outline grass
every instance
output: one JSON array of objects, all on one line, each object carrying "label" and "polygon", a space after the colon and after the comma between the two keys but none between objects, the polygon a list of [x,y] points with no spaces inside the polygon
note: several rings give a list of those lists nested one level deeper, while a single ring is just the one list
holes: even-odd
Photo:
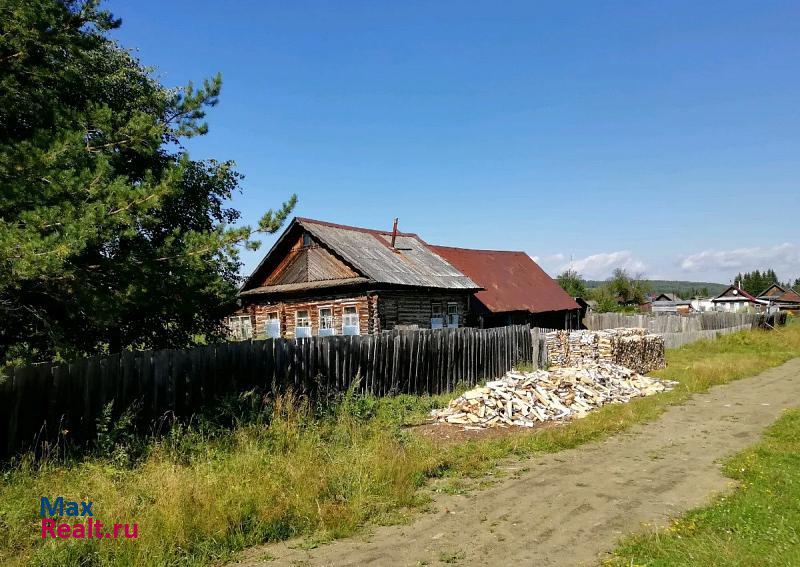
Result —
[{"label": "grass", "polygon": [[726,461],[725,474],[739,482],[739,487],[732,495],[719,498],[711,505],[694,510],[662,530],[626,538],[615,552],[615,558],[606,562],[610,566],[644,565],[651,567],[683,565],[722,566],[800,566],[800,410],[792,410],[784,414],[767,432],[764,441]]},{"label": "grass", "polygon": [[460,551],[444,551],[440,552],[439,559],[440,562],[446,564],[455,564],[459,563],[464,560],[466,556],[465,552],[458,550]]},{"label": "grass", "polygon": [[[222,407],[213,418],[174,428],[166,437],[138,445],[109,431],[95,454],[81,458],[57,458],[36,462],[27,456],[0,471],[0,565],[205,565],[230,559],[237,552],[252,545],[303,535],[312,543],[351,534],[366,524],[400,523],[428,500],[427,480],[436,477],[458,479],[483,475],[503,459],[560,450],[603,438],[658,416],[666,406],[683,402],[694,392],[756,373],[800,355],[800,324],[768,333],[759,331],[729,335],[712,342],[697,343],[668,353],[669,367],[655,374],[681,382],[674,391],[625,404],[606,406],[582,419],[558,427],[515,433],[502,438],[439,445],[412,433],[403,425],[422,422],[430,409],[445,404],[449,397],[403,396],[381,399],[347,396],[331,410],[321,410],[288,396],[265,405],[258,399],[245,396],[229,408]],[[96,517],[104,522],[138,522],[140,539],[119,541],[41,541],[37,514],[41,496],[93,500]]]}]

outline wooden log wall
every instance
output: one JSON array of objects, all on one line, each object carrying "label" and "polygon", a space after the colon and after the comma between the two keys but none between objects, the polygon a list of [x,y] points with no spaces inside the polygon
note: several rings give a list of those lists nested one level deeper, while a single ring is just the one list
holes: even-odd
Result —
[{"label": "wooden log wall", "polygon": [[106,405],[112,401],[114,418],[133,404],[140,404],[139,422],[153,424],[169,414],[185,418],[225,394],[260,387],[277,394],[291,389],[324,400],[332,393],[347,391],[358,375],[357,392],[379,396],[399,394],[437,394],[451,391],[459,383],[473,384],[500,377],[515,365],[533,361],[532,336],[528,325],[487,329],[470,328],[385,332],[373,335],[254,340],[181,350],[138,351],[79,360],[68,364],[42,364],[13,368],[10,375],[0,378],[0,458],[64,437],[79,444],[95,439],[97,421]]}]

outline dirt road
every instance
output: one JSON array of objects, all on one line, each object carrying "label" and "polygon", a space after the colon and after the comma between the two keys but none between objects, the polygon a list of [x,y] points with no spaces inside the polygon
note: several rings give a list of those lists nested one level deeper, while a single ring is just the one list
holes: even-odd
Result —
[{"label": "dirt road", "polygon": [[[312,550],[292,549],[290,542],[252,549],[244,558],[244,565],[408,566],[453,563],[464,565],[533,565],[537,566],[596,565],[622,534],[641,529],[643,523],[660,525],[672,516],[707,502],[712,494],[726,489],[731,481],[722,475],[717,461],[757,441],[763,429],[777,418],[783,409],[800,405],[800,358],[760,375],[715,388],[681,406],[670,407],[660,419],[601,442],[520,462],[518,474],[488,489],[461,496],[437,496],[433,513],[422,515],[410,525],[376,528],[371,534],[335,542]],[[275,559],[267,562],[258,561],[267,554]]]}]

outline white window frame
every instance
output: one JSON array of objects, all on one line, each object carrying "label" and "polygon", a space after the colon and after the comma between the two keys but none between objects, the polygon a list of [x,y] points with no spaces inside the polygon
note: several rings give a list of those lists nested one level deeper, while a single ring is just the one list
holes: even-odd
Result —
[{"label": "white window frame", "polygon": [[[280,316],[278,311],[272,311],[267,313],[266,318],[264,325],[264,333],[267,338],[281,338],[281,331]],[[271,335],[269,326],[272,321],[277,321],[277,334],[273,333]]]},{"label": "white window frame", "polygon": [[447,309],[446,316],[446,322],[448,328],[459,328],[460,319],[459,304],[456,302],[448,302],[446,308]]},{"label": "white window frame", "polygon": [[[332,306],[322,306],[318,308],[319,322],[318,336],[331,336],[335,334],[334,321],[334,311]],[[329,315],[323,317],[323,311],[328,311]]]},{"label": "white window frame", "polygon": [[229,336],[232,340],[239,341],[248,340],[253,338],[253,332],[252,319],[250,315],[236,315],[228,317],[227,324],[229,331]]},{"label": "white window frame", "polygon": [[440,329],[444,327],[445,317],[443,305],[441,301],[431,301],[431,329]]},{"label": "white window frame", "polygon": [[[295,338],[307,338],[311,336],[311,324],[310,311],[307,309],[300,310],[295,310]],[[300,313],[306,313],[306,317],[302,318],[307,320],[307,325],[300,325],[300,319],[301,321]]]},{"label": "white window frame", "polygon": [[[342,335],[360,335],[360,320],[358,306],[354,304],[343,305],[342,312]],[[351,317],[355,317],[355,324],[348,325],[348,320],[352,321]],[[354,313],[349,314],[345,312],[349,309],[353,309]],[[352,332],[354,328],[355,332]]]}]

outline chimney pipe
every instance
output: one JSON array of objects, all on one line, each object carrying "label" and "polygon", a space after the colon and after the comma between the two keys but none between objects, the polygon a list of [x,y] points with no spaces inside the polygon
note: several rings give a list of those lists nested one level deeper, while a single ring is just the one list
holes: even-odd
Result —
[{"label": "chimney pipe", "polygon": [[395,218],[394,220],[392,233],[391,244],[391,248],[395,250],[396,252],[395,244],[398,228],[398,218]]}]

